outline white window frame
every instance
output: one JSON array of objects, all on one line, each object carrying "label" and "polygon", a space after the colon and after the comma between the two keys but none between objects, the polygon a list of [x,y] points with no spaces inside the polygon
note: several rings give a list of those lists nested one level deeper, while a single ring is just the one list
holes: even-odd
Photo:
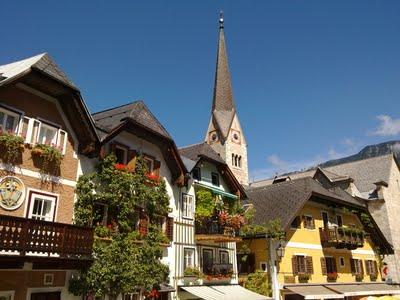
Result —
[{"label": "white window frame", "polygon": [[[8,117],[9,116],[15,117],[15,120],[13,126],[14,127],[12,133],[17,134],[19,130],[20,124],[20,122],[22,114],[20,114],[4,107],[2,106],[0,106],[0,112],[1,112],[6,116]],[[3,121],[1,129],[4,131],[6,131],[5,127],[3,128],[4,124],[5,126],[6,117]]]},{"label": "white window frame", "polygon": [[194,218],[194,196],[189,194],[183,193],[182,196],[182,216],[183,218],[192,219]]},{"label": "white window frame", "polygon": [[222,257],[223,255],[227,255],[228,260],[227,264],[229,264],[230,260],[230,258],[229,251],[224,249],[223,250],[219,250],[219,255],[220,263],[222,263]]},{"label": "white window frame", "polygon": [[[183,252],[183,266],[184,270],[189,267],[192,268],[194,268],[196,264],[195,263],[195,248],[184,247]],[[192,263],[190,264],[188,264],[189,260],[190,258],[192,261]],[[187,255],[187,253],[191,253],[191,255]]]},{"label": "white window frame", "polygon": [[151,157],[144,155],[143,158],[145,161],[149,161],[150,163],[150,170],[147,171],[150,173],[152,173],[154,170],[154,161],[156,160]]},{"label": "white window frame", "polygon": [[315,220],[313,216],[314,215],[308,214],[304,214],[305,219],[307,218],[311,218],[311,221],[313,225],[312,226],[314,225],[314,228],[310,228],[306,226],[307,222],[307,220],[305,220],[304,225],[303,223],[304,229],[309,230],[311,231],[316,230]]},{"label": "white window frame", "polygon": [[[115,150],[118,149],[123,151],[124,153],[123,162],[121,163],[126,164],[127,164],[128,160],[128,148],[122,145],[120,145],[116,143],[115,144]],[[115,152],[114,154],[116,155]]]},{"label": "white window frame", "polygon": [[[330,227],[331,225],[330,219],[329,217],[329,213],[327,211],[323,210],[322,212],[321,210],[321,219],[323,223],[323,214],[326,213],[328,222],[327,226]],[[324,223],[321,224],[324,226]]]},{"label": "white window frame", "polygon": [[[40,123],[38,131],[37,138],[36,142],[40,144],[44,144],[53,146],[57,146],[58,140],[58,134],[59,128],[50,124],[49,124],[39,121]],[[39,140],[42,130],[45,130],[43,129],[49,130],[53,130],[55,134],[51,141],[46,141],[48,140],[42,141],[44,140]],[[46,138],[46,136],[43,137]]]},{"label": "white window frame", "polygon": [[341,256],[340,258],[339,256],[339,266],[340,268],[344,268],[345,266],[345,258]]},{"label": "white window frame", "polygon": [[51,209],[49,215],[50,215],[50,219],[44,221],[47,221],[54,222],[56,218],[56,208],[58,201],[58,196],[53,194],[45,193],[37,191],[30,190],[28,196],[29,194],[29,197],[28,218],[32,218],[33,211],[35,199],[36,197],[45,200],[51,201]]},{"label": "white window frame", "polygon": [[8,291],[0,291],[0,297],[10,297],[10,300],[13,300],[14,299],[15,291],[16,290],[10,290]]}]

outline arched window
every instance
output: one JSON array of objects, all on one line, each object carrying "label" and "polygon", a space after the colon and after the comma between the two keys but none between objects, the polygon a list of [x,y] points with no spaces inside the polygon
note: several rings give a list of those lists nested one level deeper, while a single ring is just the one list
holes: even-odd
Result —
[{"label": "arched window", "polygon": [[238,155],[235,155],[235,162],[234,166],[237,166],[238,164]]},{"label": "arched window", "polygon": [[234,166],[234,158],[235,156],[232,152],[232,166]]},{"label": "arched window", "polygon": [[239,156],[238,159],[238,167],[241,168],[241,156]]}]

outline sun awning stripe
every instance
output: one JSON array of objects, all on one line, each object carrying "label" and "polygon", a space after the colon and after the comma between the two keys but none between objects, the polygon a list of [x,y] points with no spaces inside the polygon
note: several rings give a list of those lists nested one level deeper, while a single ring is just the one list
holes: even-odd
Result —
[{"label": "sun awning stripe", "polygon": [[220,285],[216,286],[188,286],[182,287],[182,289],[202,299],[207,300],[265,300],[270,299],[262,295],[255,293],[244,288],[238,285]]},{"label": "sun awning stripe", "polygon": [[351,296],[358,296],[379,295],[396,294],[400,294],[400,289],[396,286],[389,285],[384,283],[372,284],[367,284],[363,283],[365,284],[335,285],[330,286],[330,289],[336,291],[345,295],[346,297]]},{"label": "sun awning stripe", "polygon": [[321,285],[311,285],[307,286],[287,286],[286,288],[291,291],[295,293],[304,296],[305,300],[318,299],[343,299],[344,295],[331,290]]}]

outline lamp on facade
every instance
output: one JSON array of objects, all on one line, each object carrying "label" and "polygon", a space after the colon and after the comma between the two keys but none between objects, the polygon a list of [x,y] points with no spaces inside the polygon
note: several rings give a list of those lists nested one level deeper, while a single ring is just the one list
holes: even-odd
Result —
[{"label": "lamp on facade", "polygon": [[278,260],[280,260],[284,257],[285,253],[285,246],[286,246],[284,241],[279,241],[279,243],[276,249],[276,253]]}]

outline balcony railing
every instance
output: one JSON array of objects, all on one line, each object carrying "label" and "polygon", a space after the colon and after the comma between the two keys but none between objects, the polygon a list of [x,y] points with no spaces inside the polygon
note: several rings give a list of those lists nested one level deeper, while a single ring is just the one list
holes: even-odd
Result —
[{"label": "balcony railing", "polygon": [[93,239],[93,229],[89,228],[84,228],[72,225],[52,222],[43,221],[3,215],[0,215],[0,254],[26,256],[48,256],[64,258],[79,259],[90,259],[92,253]]},{"label": "balcony railing", "polygon": [[342,249],[347,248],[345,249],[353,250],[364,246],[364,233],[352,232],[351,230],[340,227],[329,227],[327,228],[319,228],[321,243],[323,247],[334,247],[338,249]]},{"label": "balcony railing", "polygon": [[215,276],[221,276],[228,277],[232,276],[233,272],[233,265],[229,263],[208,263],[210,264],[205,263],[204,265],[203,263],[203,271],[204,275]]},{"label": "balcony railing", "polygon": [[222,225],[216,220],[206,220],[202,222],[197,222],[196,220],[195,228],[196,240],[209,240],[225,242],[234,241],[240,241],[239,233],[234,228],[227,226]]}]

